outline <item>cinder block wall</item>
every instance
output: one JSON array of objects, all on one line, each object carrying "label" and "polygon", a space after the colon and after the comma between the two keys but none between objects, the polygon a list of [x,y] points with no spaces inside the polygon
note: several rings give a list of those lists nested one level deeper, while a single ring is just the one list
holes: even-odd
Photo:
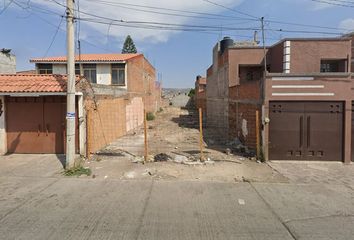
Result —
[{"label": "cinder block wall", "polygon": [[5,54],[1,52],[0,53],[0,74],[15,74],[16,72],[16,58],[14,55],[10,54]]},{"label": "cinder block wall", "polygon": [[86,100],[85,104],[87,115],[87,146],[89,154],[94,153],[106,146],[116,139],[126,134],[126,104],[124,98],[104,98],[96,100],[97,104],[92,100]]}]

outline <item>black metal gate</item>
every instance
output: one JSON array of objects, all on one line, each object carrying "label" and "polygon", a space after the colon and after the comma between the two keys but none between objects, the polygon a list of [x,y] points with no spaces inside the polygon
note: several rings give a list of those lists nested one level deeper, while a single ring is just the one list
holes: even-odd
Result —
[{"label": "black metal gate", "polygon": [[314,160],[343,161],[343,123],[344,119],[343,108],[344,104],[341,102],[280,102],[274,101],[270,103],[269,152],[269,156],[270,160]]}]

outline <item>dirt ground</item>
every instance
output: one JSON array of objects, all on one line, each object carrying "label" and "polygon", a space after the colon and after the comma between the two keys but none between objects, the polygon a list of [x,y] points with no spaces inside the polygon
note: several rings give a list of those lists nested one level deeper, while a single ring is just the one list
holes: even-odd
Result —
[{"label": "dirt ground", "polygon": [[[255,182],[288,182],[288,179],[284,177],[265,163],[257,162],[255,159],[251,160],[244,157],[232,154],[226,154],[227,147],[231,149],[231,146],[210,145],[204,144],[204,156],[207,163],[200,163],[200,153],[198,119],[196,112],[169,106],[164,109],[156,115],[156,119],[148,122],[148,144],[149,162],[142,164],[144,152],[144,133],[142,128],[133,132],[128,135],[117,140],[99,152],[86,162],[86,167],[91,168],[94,178],[138,179],[182,180],[196,180],[230,182],[250,181]],[[159,154],[167,154],[162,156],[162,160],[168,160],[158,162],[154,161],[154,157]]]}]

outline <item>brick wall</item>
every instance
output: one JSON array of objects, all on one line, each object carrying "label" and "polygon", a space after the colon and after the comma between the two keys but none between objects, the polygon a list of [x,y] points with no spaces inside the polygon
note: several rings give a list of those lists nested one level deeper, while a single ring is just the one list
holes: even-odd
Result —
[{"label": "brick wall", "polygon": [[88,154],[93,153],[99,150],[113,141],[118,138],[126,134],[126,104],[124,98],[99,98],[101,99],[96,99],[97,105],[95,104],[93,100],[85,100],[85,106],[87,114],[87,142]]},{"label": "brick wall", "polygon": [[238,138],[242,143],[252,149],[256,149],[256,110],[259,110],[261,114],[261,108],[259,103],[260,99],[260,88],[259,81],[250,81],[237,86],[230,87],[229,91],[230,95],[229,102],[229,135],[230,139]]},{"label": "brick wall", "polygon": [[129,92],[143,97],[145,101],[146,112],[156,112],[160,108],[161,102],[161,87],[156,85],[156,73],[155,69],[143,55],[141,55],[128,61],[127,65],[128,71],[128,90]]},{"label": "brick wall", "polygon": [[251,82],[243,83],[242,85],[231,87],[229,89],[229,96],[230,100],[260,100],[260,85],[259,81],[249,81]]},{"label": "brick wall", "polygon": [[256,110],[261,111],[260,107],[256,104],[240,103],[229,103],[229,118],[230,122],[229,124],[230,128],[229,133],[231,139],[239,138],[242,143],[252,149],[256,149]]}]

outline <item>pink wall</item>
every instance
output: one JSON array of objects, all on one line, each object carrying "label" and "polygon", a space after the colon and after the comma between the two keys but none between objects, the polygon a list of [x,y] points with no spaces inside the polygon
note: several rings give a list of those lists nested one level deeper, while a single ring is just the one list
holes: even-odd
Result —
[{"label": "pink wall", "polygon": [[143,111],[144,107],[143,100],[141,97],[135,97],[131,99],[130,103],[126,105],[126,128],[127,132],[128,132],[137,128],[143,124],[144,119],[144,115]]}]

